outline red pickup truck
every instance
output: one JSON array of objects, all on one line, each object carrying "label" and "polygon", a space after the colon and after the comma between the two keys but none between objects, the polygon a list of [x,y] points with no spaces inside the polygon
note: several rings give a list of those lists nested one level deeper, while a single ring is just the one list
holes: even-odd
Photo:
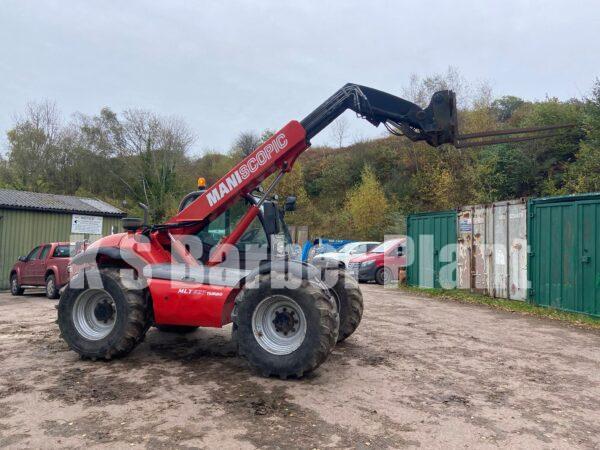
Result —
[{"label": "red pickup truck", "polygon": [[68,242],[52,243],[42,244],[31,250],[27,256],[21,256],[14,265],[10,273],[10,283],[12,295],[22,295],[25,288],[45,286],[47,298],[57,298],[61,287],[69,282],[68,266],[75,246]]}]

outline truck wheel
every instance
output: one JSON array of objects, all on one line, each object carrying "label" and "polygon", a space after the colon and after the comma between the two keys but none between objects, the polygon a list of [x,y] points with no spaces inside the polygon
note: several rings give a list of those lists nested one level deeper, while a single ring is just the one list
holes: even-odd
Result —
[{"label": "truck wheel", "polygon": [[378,268],[375,274],[375,280],[377,284],[383,285],[391,283],[392,279],[392,274],[391,270],[387,267],[381,267],[379,268]]},{"label": "truck wheel", "polygon": [[[251,366],[265,376],[273,375],[285,379],[291,376],[301,377],[316,368],[327,359],[337,340],[339,325],[339,318],[334,300],[329,296],[326,290],[305,280],[287,279],[291,286],[300,286],[293,288],[271,286],[285,286],[282,274],[261,276],[247,285],[238,296],[232,316],[234,325],[233,336],[238,344],[239,354],[247,359]],[[271,283],[274,277],[279,278],[280,285]]]},{"label": "truck wheel", "polygon": [[129,290],[123,284],[117,270],[104,270],[100,271],[101,288],[89,287],[88,280],[84,280],[84,289],[77,289],[70,287],[75,283],[70,283],[61,297],[58,307],[58,324],[63,338],[72,350],[84,357],[95,359],[109,359],[126,355],[142,340],[151,322],[150,308],[145,290]]},{"label": "truck wheel", "polygon": [[341,342],[354,333],[361,321],[363,312],[363,298],[357,281],[344,270],[342,269],[337,271],[337,283],[331,288],[338,304],[338,307],[340,319],[339,334],[337,342]]},{"label": "truck wheel", "polygon": [[15,296],[19,296],[23,294],[24,290],[20,285],[18,281],[18,277],[16,273],[13,273],[10,278],[11,295]]},{"label": "truck wheel", "polygon": [[59,291],[56,285],[55,277],[54,274],[50,274],[46,279],[46,294],[47,298],[51,299],[55,299],[59,297],[58,293]]},{"label": "truck wheel", "polygon": [[187,334],[195,331],[199,328],[196,326],[188,326],[168,325],[156,325],[156,327],[159,331],[163,332],[181,334]]}]

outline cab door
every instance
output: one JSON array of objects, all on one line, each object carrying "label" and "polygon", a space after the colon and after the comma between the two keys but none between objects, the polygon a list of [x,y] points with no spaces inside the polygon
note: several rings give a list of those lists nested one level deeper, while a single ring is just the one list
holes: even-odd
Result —
[{"label": "cab door", "polygon": [[32,285],[35,278],[35,268],[36,262],[40,260],[38,257],[42,246],[37,246],[29,252],[22,266],[21,271],[21,285]]},{"label": "cab door", "polygon": [[32,270],[33,278],[32,285],[44,285],[45,283],[46,261],[49,255],[51,245],[48,244],[43,246],[39,254],[39,256],[34,262]]},{"label": "cab door", "polygon": [[239,255],[241,269],[252,270],[258,267],[261,262],[269,259],[270,251],[269,239],[266,233],[262,221],[258,215],[248,227],[236,245]]},{"label": "cab door", "polygon": [[[268,260],[270,247],[269,240],[262,222],[262,214],[259,214],[251,223],[231,250],[227,254],[225,261],[219,265],[224,267],[250,270],[257,267],[261,261]],[[195,235],[199,240],[196,251],[192,252],[199,261],[206,265],[210,255],[218,245],[221,240],[227,236],[238,226],[239,222],[252,204],[247,200],[242,198],[209,223]]]}]

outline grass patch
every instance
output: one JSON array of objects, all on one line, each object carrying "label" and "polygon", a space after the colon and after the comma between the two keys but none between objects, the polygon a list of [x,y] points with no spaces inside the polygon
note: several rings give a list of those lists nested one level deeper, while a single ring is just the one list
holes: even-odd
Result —
[{"label": "grass patch", "polygon": [[428,289],[415,287],[400,286],[400,289],[406,292],[423,295],[434,298],[438,298],[472,304],[486,305],[492,308],[510,312],[515,312],[527,315],[547,318],[549,319],[562,321],[585,328],[600,329],[600,318],[587,315],[563,311],[553,308],[542,307],[533,305],[523,301],[494,298],[461,290]]}]

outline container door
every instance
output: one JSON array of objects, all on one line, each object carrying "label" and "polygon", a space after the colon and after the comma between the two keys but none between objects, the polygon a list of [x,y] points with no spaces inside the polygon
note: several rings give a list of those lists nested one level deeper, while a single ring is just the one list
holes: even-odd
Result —
[{"label": "container door", "polygon": [[560,203],[558,204],[547,204],[536,206],[534,210],[533,232],[535,236],[534,254],[532,256],[532,262],[535,267],[533,274],[534,297],[539,304],[556,308],[577,311],[576,289],[578,265],[575,258],[578,245],[576,220],[577,222],[576,205],[569,203]]},{"label": "container door", "polygon": [[494,205],[493,222],[493,239],[491,249],[492,253],[491,258],[492,271],[493,275],[492,292],[493,297],[508,298],[508,272],[507,268],[508,264],[508,233],[509,229],[508,214],[508,204]]},{"label": "container door", "polygon": [[456,288],[457,279],[456,248],[457,238],[456,229],[457,219],[456,212],[434,213],[430,215],[421,215],[409,216],[408,225],[408,235],[411,239],[408,250],[411,255],[412,264],[407,268],[409,285],[427,288]]},{"label": "container door", "polygon": [[580,307],[578,310],[585,313],[595,315],[600,315],[600,265],[598,261],[600,254],[600,239],[598,235],[600,232],[600,203],[582,203],[577,206],[579,210],[578,215],[580,224],[579,261],[578,265],[580,273],[578,287],[578,299]]},{"label": "container door", "polygon": [[435,254],[433,222],[432,218],[424,218],[414,221],[417,229],[416,238],[414,245],[419,247],[414,254],[418,255],[416,262],[416,285],[421,287],[428,288],[438,287],[436,283],[435,269],[437,257]]},{"label": "container door", "polygon": [[471,290],[475,292],[488,293],[488,266],[486,258],[487,234],[487,208],[484,206],[479,206],[474,209],[473,222],[472,260],[472,277]]},{"label": "container door", "polygon": [[527,293],[527,246],[526,223],[526,204],[522,202],[509,205],[509,263],[508,267],[509,273],[509,290],[508,294],[510,299],[519,300],[525,300]]},{"label": "container door", "polygon": [[457,245],[456,214],[455,212],[434,218],[434,251],[435,273],[435,282],[434,286],[437,288],[452,289],[456,289],[458,280],[457,273]]},{"label": "container door", "polygon": [[473,227],[473,210],[467,207],[467,208],[459,212],[458,219],[458,258],[457,262],[458,278],[458,289],[469,289],[473,287],[471,277],[472,279],[472,249]]}]

